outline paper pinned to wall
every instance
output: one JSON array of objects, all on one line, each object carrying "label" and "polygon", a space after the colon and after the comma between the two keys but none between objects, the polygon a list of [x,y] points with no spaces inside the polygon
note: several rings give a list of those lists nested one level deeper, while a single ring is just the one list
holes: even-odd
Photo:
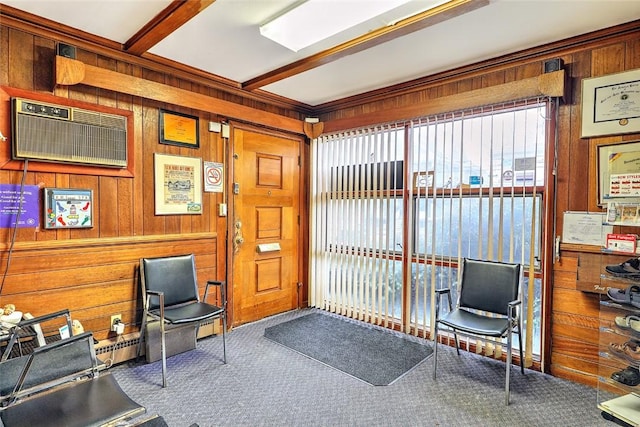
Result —
[{"label": "paper pinned to wall", "polygon": [[563,243],[569,243],[601,246],[605,246],[607,234],[612,233],[614,226],[604,225],[606,213],[575,212],[567,211],[564,215],[563,233],[562,238]]}]

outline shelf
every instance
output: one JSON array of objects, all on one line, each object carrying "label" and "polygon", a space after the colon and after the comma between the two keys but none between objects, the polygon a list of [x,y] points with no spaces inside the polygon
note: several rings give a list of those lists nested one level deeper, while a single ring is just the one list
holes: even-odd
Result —
[{"label": "shelf", "polygon": [[601,300],[600,303],[601,306],[609,307],[618,310],[622,310],[640,315],[640,308],[637,308],[631,305],[619,303],[606,299],[608,300]]},{"label": "shelf", "polygon": [[[601,248],[601,254],[597,268],[600,272],[598,287],[606,289],[600,296],[598,370],[598,391],[597,406],[602,412],[604,418],[612,421],[619,420],[631,425],[640,426],[640,385],[631,386],[618,382],[611,378],[614,373],[633,367],[637,370],[640,362],[636,362],[616,354],[610,347],[611,343],[622,345],[632,341],[640,343],[640,334],[630,329],[624,329],[617,326],[615,321],[617,317],[625,317],[631,315],[640,316],[640,307],[613,301],[606,295],[609,289],[625,289],[633,285],[640,285],[640,278],[619,277],[611,275],[605,270],[605,266],[624,262],[633,257],[638,257],[637,253],[613,251],[605,248]],[[597,264],[596,259],[592,261]]]},{"label": "shelf", "polygon": [[640,336],[631,330],[623,329],[616,326],[615,321],[616,317],[624,317],[630,315],[640,315],[640,309],[632,306],[611,301],[606,295],[601,295],[599,321],[598,379],[598,393],[597,404],[605,419],[613,420],[618,419],[632,425],[640,425],[640,385],[630,386],[622,383],[611,378],[614,373],[632,367],[638,368],[638,364],[611,352],[610,343],[622,344],[634,340],[640,342]]},{"label": "shelf", "polygon": [[636,258],[640,256],[640,252],[636,251],[637,252],[632,252],[616,251],[605,248],[600,249],[603,254],[618,255],[623,256],[627,256],[630,258]]},{"label": "shelf", "polygon": [[611,399],[598,404],[598,408],[618,419],[632,425],[640,425],[640,398],[636,393],[631,393],[626,395]]}]

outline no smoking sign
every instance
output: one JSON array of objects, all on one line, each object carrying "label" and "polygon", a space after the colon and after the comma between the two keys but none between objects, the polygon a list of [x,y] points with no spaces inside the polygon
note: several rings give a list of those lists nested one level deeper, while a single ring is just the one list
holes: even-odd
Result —
[{"label": "no smoking sign", "polygon": [[205,185],[204,192],[223,192],[223,175],[224,167],[222,163],[210,162],[204,162],[204,181]]}]

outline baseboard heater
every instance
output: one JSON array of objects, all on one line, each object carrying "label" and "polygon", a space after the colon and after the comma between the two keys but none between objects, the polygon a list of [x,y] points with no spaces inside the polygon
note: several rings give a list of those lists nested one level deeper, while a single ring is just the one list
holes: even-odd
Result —
[{"label": "baseboard heater", "polygon": [[127,167],[127,117],[73,107],[52,104],[20,98],[12,98],[12,127],[13,131],[12,158],[19,160],[31,160],[123,168]]}]

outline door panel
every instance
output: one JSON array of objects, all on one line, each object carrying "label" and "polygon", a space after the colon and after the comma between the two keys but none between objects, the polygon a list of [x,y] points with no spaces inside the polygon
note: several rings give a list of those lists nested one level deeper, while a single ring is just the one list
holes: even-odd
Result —
[{"label": "door panel", "polygon": [[234,324],[241,324],[298,307],[299,257],[299,225],[300,173],[298,164],[300,141],[244,129],[234,129],[233,135],[234,151],[234,182],[239,183],[239,192],[234,197],[234,220],[233,294]]}]

